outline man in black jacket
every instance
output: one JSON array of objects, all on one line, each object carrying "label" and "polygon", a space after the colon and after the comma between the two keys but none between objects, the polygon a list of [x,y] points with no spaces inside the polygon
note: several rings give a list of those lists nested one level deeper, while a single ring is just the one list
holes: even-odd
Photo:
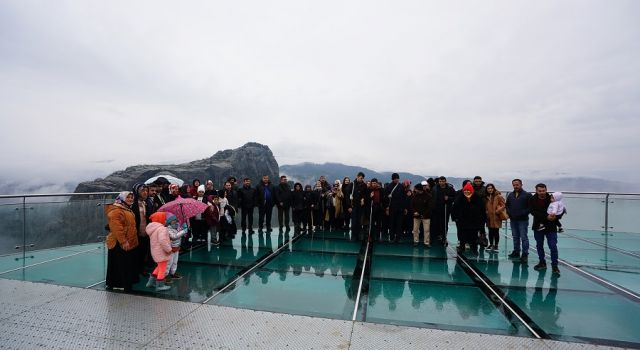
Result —
[{"label": "man in black jacket", "polygon": [[528,262],[529,241],[527,232],[529,223],[529,213],[530,215],[529,201],[531,197],[530,193],[522,189],[522,181],[519,179],[512,180],[513,192],[509,193],[506,200],[506,209],[509,216],[514,248],[508,257],[512,259],[519,259],[524,263]]},{"label": "man in black jacket", "polygon": [[274,187],[271,183],[268,175],[264,175],[261,182],[256,187],[256,203],[258,207],[259,214],[259,218],[258,222],[259,226],[259,231],[263,231],[265,220],[266,217],[266,224],[267,232],[271,232],[272,228],[271,227],[272,210],[274,205],[274,198],[275,194],[274,191]]},{"label": "man in black jacket", "polygon": [[253,218],[253,211],[256,201],[256,190],[251,187],[251,180],[248,178],[244,178],[243,183],[243,187],[238,190],[238,203],[241,209],[241,223],[242,233],[244,234],[246,229],[249,228],[249,234],[253,234],[254,232],[252,228]]},{"label": "man in black jacket", "polygon": [[352,233],[354,238],[357,237],[362,240],[361,234],[363,209],[365,205],[365,197],[367,194],[367,186],[364,180],[365,176],[363,172],[359,172],[353,185],[353,193],[348,211],[351,213],[352,219]]},{"label": "man in black jacket", "polygon": [[536,247],[539,259],[539,263],[533,267],[539,271],[547,268],[545,259],[544,244],[545,236],[550,251],[553,275],[559,275],[558,262],[557,235],[557,222],[562,217],[547,213],[547,209],[551,201],[551,196],[547,191],[546,184],[540,183],[535,186],[536,194],[529,199],[529,206],[533,219],[533,223],[532,228],[536,242]]},{"label": "man in black jacket", "polygon": [[275,203],[277,207],[278,211],[278,218],[279,228],[281,232],[285,226],[287,231],[291,228],[289,227],[290,217],[290,209],[292,197],[291,189],[288,183],[288,178],[283,174],[280,178],[280,182],[278,186],[274,190],[274,195]]},{"label": "man in black jacket", "polygon": [[449,219],[451,215],[451,208],[457,193],[451,184],[447,183],[447,179],[443,176],[438,178],[437,184],[433,189],[432,194],[434,199],[434,203],[431,220],[431,232],[432,238],[435,237],[443,242],[446,240]]},{"label": "man in black jacket", "polygon": [[402,232],[402,219],[407,210],[406,205],[407,205],[406,194],[403,185],[399,183],[399,174],[393,172],[392,177],[392,182],[385,189],[385,213],[389,218],[390,240],[397,242]]}]

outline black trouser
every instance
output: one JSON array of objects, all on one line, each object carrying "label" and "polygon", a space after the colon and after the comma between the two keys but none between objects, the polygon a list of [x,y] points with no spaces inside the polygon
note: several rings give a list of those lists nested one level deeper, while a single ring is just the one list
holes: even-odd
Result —
[{"label": "black trouser", "polygon": [[351,230],[352,228],[352,233],[355,235],[360,234],[361,229],[362,227],[362,223],[363,207],[360,206],[356,204],[352,209],[351,217],[352,221]]},{"label": "black trouser", "polygon": [[294,226],[294,231],[296,232],[301,228],[304,226],[305,214],[305,210],[303,209],[293,209],[292,213]]},{"label": "black trouser", "polygon": [[[242,208],[241,210],[242,214],[241,221],[241,225],[242,231],[244,231],[248,228],[251,232],[253,225],[253,207],[251,208]],[[247,219],[248,221],[248,227],[247,224]]]},{"label": "black trouser", "polygon": [[272,214],[273,204],[268,204],[268,203],[264,205],[259,207],[259,218],[258,222],[260,230],[261,229],[263,229],[265,221],[265,217],[266,219],[266,225],[267,229],[271,229],[271,224]]},{"label": "black trouser", "polygon": [[478,230],[479,229],[463,229],[462,232],[461,248],[464,249],[465,245],[465,244],[469,244],[472,251],[477,252],[478,248],[477,236]]},{"label": "black trouser", "polygon": [[497,228],[490,228],[488,229],[489,233],[489,245],[497,246],[499,242],[499,229]]},{"label": "black trouser", "polygon": [[402,229],[402,225],[404,214],[402,208],[396,208],[390,207],[389,209],[390,229],[390,233],[391,237],[396,238],[403,233]]},{"label": "black trouser", "polygon": [[279,227],[282,228],[285,226],[288,228],[289,227],[290,217],[290,210],[288,206],[286,206],[282,207],[278,206],[278,217]]},{"label": "black trouser", "polygon": [[384,212],[382,208],[378,206],[374,206],[370,214],[371,214],[370,226],[371,238],[374,241],[380,241],[382,237],[381,238],[382,232],[382,224],[384,216]]}]

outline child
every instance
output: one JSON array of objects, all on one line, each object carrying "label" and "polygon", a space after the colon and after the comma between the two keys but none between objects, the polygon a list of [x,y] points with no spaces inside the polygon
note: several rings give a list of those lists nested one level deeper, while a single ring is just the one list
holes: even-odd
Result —
[{"label": "child", "polygon": [[149,218],[153,221],[146,226],[146,231],[150,239],[151,254],[157,265],[155,269],[150,276],[149,280],[146,285],[146,287],[151,287],[155,285],[156,292],[165,291],[172,287],[165,285],[165,273],[168,262],[172,252],[171,244],[167,227],[165,226],[166,222],[166,217],[174,214],[163,212],[156,212]]},{"label": "child", "polygon": [[233,206],[229,204],[228,200],[225,196],[219,199],[220,207],[220,231],[219,235],[221,240],[234,238],[236,233],[237,229],[234,219],[236,210]]},{"label": "child", "polygon": [[219,203],[219,199],[218,195],[214,194],[215,195],[207,195],[207,201],[208,207],[203,214],[207,223],[209,236],[207,239],[207,241],[216,246],[220,245],[220,241],[218,238],[218,229],[220,217]]},{"label": "child", "polygon": [[176,272],[182,238],[188,231],[186,223],[183,225],[181,230],[179,230],[179,224],[175,215],[168,213],[165,222],[171,242],[172,252],[166,267],[165,274],[166,276],[165,283],[171,283],[171,279],[180,279],[183,277]]},{"label": "child", "polygon": [[551,197],[551,202],[547,210],[547,214],[556,216],[556,219],[558,228],[558,232],[564,232],[562,225],[559,220],[562,215],[566,212],[566,208],[562,200],[564,195],[560,192],[554,192]]}]

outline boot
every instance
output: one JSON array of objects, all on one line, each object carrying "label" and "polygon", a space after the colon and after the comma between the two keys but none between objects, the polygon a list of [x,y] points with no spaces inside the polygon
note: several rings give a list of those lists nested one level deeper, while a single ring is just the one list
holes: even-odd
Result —
[{"label": "boot", "polygon": [[164,280],[157,280],[156,283],[155,291],[157,292],[164,291],[171,289],[171,287],[166,285],[165,284]]},{"label": "boot", "polygon": [[156,283],[156,277],[152,275],[150,275],[148,282],[147,281],[146,287],[149,288],[155,285]]}]

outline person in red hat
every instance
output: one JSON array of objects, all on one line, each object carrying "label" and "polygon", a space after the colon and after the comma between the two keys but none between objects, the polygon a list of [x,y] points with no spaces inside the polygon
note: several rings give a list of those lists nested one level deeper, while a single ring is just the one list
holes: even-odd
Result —
[{"label": "person in red hat", "polygon": [[453,211],[452,215],[456,218],[458,226],[462,233],[460,237],[462,241],[458,249],[458,253],[462,253],[466,243],[470,246],[472,255],[478,255],[478,249],[477,232],[483,227],[486,220],[486,213],[483,201],[475,192],[471,183],[466,183],[462,191],[463,195],[456,198],[453,207]]}]

